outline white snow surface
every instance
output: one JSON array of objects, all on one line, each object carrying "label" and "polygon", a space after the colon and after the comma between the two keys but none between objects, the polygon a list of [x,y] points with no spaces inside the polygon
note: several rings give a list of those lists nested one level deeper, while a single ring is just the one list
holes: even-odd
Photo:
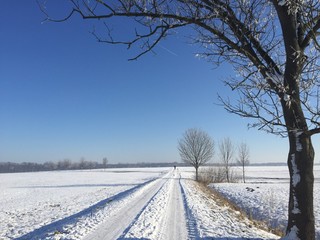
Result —
[{"label": "white snow surface", "polygon": [[281,6],[284,6],[286,4],[286,0],[281,0],[277,3]]},{"label": "white snow surface", "polygon": [[220,240],[233,239],[241,240],[246,239],[254,240],[261,239],[278,239],[279,237],[254,227],[250,220],[240,217],[240,213],[223,204],[217,202],[213,194],[201,190],[199,185],[192,180],[194,173],[193,168],[183,168],[175,170],[168,168],[143,168],[139,169],[114,169],[83,171],[40,172],[30,173],[0,174],[0,188],[1,192],[0,207],[0,240],[15,239],[111,239],[144,239],[171,240],[198,239],[216,239]]},{"label": "white snow surface", "polygon": [[[285,230],[287,224],[289,192],[289,174],[286,166],[276,166],[262,167],[248,166],[246,173],[247,179],[246,183],[223,183],[209,184],[212,187],[234,203],[255,219],[268,222],[270,227],[276,227]],[[320,165],[315,165],[314,170],[315,181],[314,188],[314,208],[316,231],[316,239],[320,239]],[[240,175],[241,169],[235,169]],[[294,211],[300,211],[297,207]],[[291,234],[295,233],[294,228]]]},{"label": "white snow surface", "polygon": [[295,188],[300,181],[301,179],[300,173],[297,166],[295,159],[295,153],[294,153],[292,154],[291,155],[291,161],[293,173],[292,179],[292,183]]}]

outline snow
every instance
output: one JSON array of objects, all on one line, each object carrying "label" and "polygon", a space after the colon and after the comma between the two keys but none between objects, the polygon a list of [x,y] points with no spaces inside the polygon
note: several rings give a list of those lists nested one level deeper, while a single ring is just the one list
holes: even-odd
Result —
[{"label": "snow", "polygon": [[187,233],[186,222],[184,216],[184,209],[182,196],[179,192],[179,179],[180,175],[175,171],[173,174],[169,173],[170,178],[166,178],[162,180],[164,182],[162,186],[139,213],[120,238],[131,239],[135,238],[162,239],[187,239]]},{"label": "snow", "polygon": [[294,206],[292,212],[293,214],[297,214],[301,213],[300,209],[299,208],[298,202],[296,196],[292,197],[294,198]]},{"label": "snow", "polygon": [[279,6],[284,6],[285,5],[287,1],[285,0],[280,0],[278,3]]},{"label": "snow", "polygon": [[298,240],[301,238],[298,238],[298,231],[299,231],[297,227],[295,226],[293,226],[290,231],[289,234],[285,237],[281,239],[284,240],[289,240],[294,239]]},{"label": "snow", "polygon": [[292,183],[295,188],[300,181],[301,179],[300,173],[297,167],[295,160],[295,154],[292,154],[291,157],[292,171],[293,169]]},{"label": "snow", "polygon": [[[130,169],[115,169],[76,171],[68,171],[4,174],[0,174],[0,236],[0,240],[17,239],[154,239],[160,240],[171,239],[246,239],[279,239],[279,237],[259,229],[248,219],[244,217],[238,212],[216,198],[214,194],[194,182],[194,168],[180,168],[175,171],[171,168],[134,168]],[[243,209],[252,218],[268,222],[269,226],[285,230],[288,211],[289,181],[289,174],[286,166],[266,167],[260,167],[248,166],[246,170],[246,183],[223,183],[210,185]],[[320,239],[320,166],[315,165],[314,205],[317,239]],[[293,227],[287,239],[297,234],[297,230]],[[300,212],[298,204],[292,211]]]},{"label": "snow", "polygon": [[[285,231],[288,214],[289,186],[290,179],[289,178],[288,168],[285,166],[278,166],[262,167],[248,166],[246,169],[246,183],[227,183],[211,184],[211,186],[233,202],[255,219],[265,221],[272,227],[277,227]],[[316,230],[316,239],[320,239],[320,170],[320,166],[316,165],[314,169],[315,182],[314,187],[314,210]],[[298,212],[299,210],[298,206],[295,206],[294,211]],[[292,229],[291,234],[295,234],[294,228]],[[242,169],[236,169],[240,173]]]},{"label": "snow", "polygon": [[156,239],[162,240],[173,239],[226,239],[230,238],[255,240],[260,239],[278,239],[279,237],[255,227],[249,219],[242,217],[240,213],[219,202],[211,192],[205,192],[193,179],[195,170],[191,168],[183,168],[175,170],[171,168],[146,168],[144,169],[108,169],[104,170],[45,172],[6,174],[0,174],[0,188],[2,195],[0,202],[0,240],[15,239]]},{"label": "snow", "polygon": [[290,95],[289,95],[285,93],[283,99],[284,97],[284,101],[289,102],[290,102],[291,98]]},{"label": "snow", "polygon": [[[2,194],[0,201],[0,239],[7,239],[14,238],[41,228],[41,227],[54,228],[58,225],[63,226],[71,223],[86,215],[90,215],[104,204],[103,200],[107,201],[118,194],[123,193],[148,181],[161,175],[164,169],[155,169],[147,171],[140,169],[129,169],[125,171],[120,170],[74,171],[46,172],[6,174],[0,174],[0,190]],[[90,220],[94,221],[94,217]],[[49,229],[42,229],[45,231]]]},{"label": "snow", "polygon": [[[193,239],[269,239],[278,239],[278,237],[274,235],[258,229],[253,226],[252,222],[248,219],[242,218],[239,212],[232,210],[224,203],[211,200],[215,198],[213,194],[206,194],[200,190],[200,186],[191,181],[183,181],[182,186],[185,190],[187,208],[192,213],[192,217],[189,218],[192,226],[196,225],[196,230],[192,238]],[[186,172],[181,175],[186,178]]]},{"label": "snow", "polygon": [[300,136],[302,135],[303,131],[295,130],[296,145],[296,150],[299,152],[303,151],[302,150],[302,146],[299,140],[300,140]]},{"label": "snow", "polygon": [[[17,239],[150,239],[217,239],[221,240],[230,239],[249,239],[253,240],[262,239],[279,239],[279,237],[259,229],[248,219],[216,198],[214,194],[192,180],[194,176],[194,168],[180,168],[175,171],[171,168],[146,168],[142,169],[115,169],[76,171],[39,172],[31,173],[0,174],[0,236],[0,240]],[[266,167],[258,167],[250,166],[246,168],[247,183],[223,183],[210,185],[243,209],[253,218],[265,221],[272,227],[277,227],[284,230],[286,226],[289,188],[289,174],[286,166]],[[315,166],[314,206],[317,238],[320,239],[320,166]],[[297,235],[297,229],[293,226],[287,240]],[[293,211],[299,212],[298,204]]]}]

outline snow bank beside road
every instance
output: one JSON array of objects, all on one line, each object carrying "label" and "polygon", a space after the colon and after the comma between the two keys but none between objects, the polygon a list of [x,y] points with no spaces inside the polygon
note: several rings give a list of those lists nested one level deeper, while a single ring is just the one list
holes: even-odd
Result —
[{"label": "snow bank beside road", "polygon": [[[191,180],[182,180],[182,186],[185,191],[185,195],[188,209],[190,210],[192,217],[188,217],[196,227],[193,227],[197,230],[192,239],[250,239],[254,240],[263,239],[279,239],[279,237],[272,234],[256,228],[250,220],[241,216],[240,212],[235,211],[228,206],[218,200],[210,191],[206,192],[199,184]],[[190,173],[185,172],[181,176],[188,177]]]},{"label": "snow bank beside road", "polygon": [[[211,184],[210,186],[212,187],[234,203],[255,219],[264,221],[269,223],[270,226],[276,228],[281,228],[284,232],[287,224],[287,217],[289,193],[289,179],[287,167],[278,166],[276,167],[248,167],[247,169],[248,183],[227,183]],[[314,210],[316,227],[317,239],[320,239],[320,166],[316,166],[314,172],[315,176],[314,195]]]}]

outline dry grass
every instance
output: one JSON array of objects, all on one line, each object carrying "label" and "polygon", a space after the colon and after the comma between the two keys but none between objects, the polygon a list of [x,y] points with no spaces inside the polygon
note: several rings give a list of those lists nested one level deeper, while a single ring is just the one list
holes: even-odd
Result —
[{"label": "dry grass", "polygon": [[203,192],[206,196],[214,201],[217,205],[227,207],[232,211],[240,213],[241,214],[235,214],[239,221],[243,221],[247,220],[250,221],[250,225],[255,227],[269,232],[279,236],[281,237],[285,235],[284,234],[282,230],[269,227],[267,223],[265,222],[256,220],[251,217],[253,216],[248,216],[244,211],[232,202],[220,194],[220,193],[209,187],[205,184],[200,182],[194,182],[197,186],[199,190]]},{"label": "dry grass", "polygon": [[[200,182],[201,182],[205,184],[214,183],[218,183],[227,182],[227,177],[226,172],[224,167],[219,166],[217,167],[205,167],[201,169],[200,169],[198,178]],[[239,181],[239,176],[237,176],[235,172],[231,167],[229,170],[229,182],[230,182],[234,183]]]}]

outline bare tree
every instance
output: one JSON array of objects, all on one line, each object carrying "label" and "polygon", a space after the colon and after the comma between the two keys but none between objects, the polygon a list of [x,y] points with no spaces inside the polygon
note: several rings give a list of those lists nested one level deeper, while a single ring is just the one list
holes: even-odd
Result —
[{"label": "bare tree", "polygon": [[250,164],[249,155],[249,148],[247,144],[243,142],[243,143],[240,144],[238,148],[238,157],[237,162],[242,168],[242,176],[244,184],[246,182],[245,177],[245,167]]},{"label": "bare tree", "polygon": [[169,1],[155,0],[151,1],[143,0],[116,0],[112,1],[100,0],[70,0],[73,7],[65,18],[57,20],[53,19],[44,11],[49,21],[66,21],[75,14],[79,14],[83,19],[107,20],[114,17],[125,17],[133,19],[137,26],[133,28],[133,34],[131,39],[121,41],[115,40],[107,22],[104,22],[108,31],[105,37],[93,32],[98,41],[115,44],[125,44],[129,48],[140,43],[141,53],[131,59],[136,59],[144,54],[154,50],[158,43],[170,34],[176,33],[178,28],[189,26],[193,31],[189,35],[191,40],[203,48],[203,52],[198,54],[214,64],[219,64],[224,61],[233,65],[238,76],[225,82],[235,91],[233,98],[238,94],[238,99],[233,102],[220,95],[220,100],[227,111],[245,117],[251,118],[255,120],[251,126],[272,133],[288,137],[290,147],[287,160],[291,179],[288,214],[287,236],[291,239],[315,239],[315,233],[313,207],[313,179],[314,151],[311,136],[320,132],[320,94],[319,61],[320,46],[318,42],[320,27],[320,2],[316,0],[193,0],[182,1],[176,0]]},{"label": "bare tree", "polygon": [[102,161],[103,167],[106,168],[108,163],[108,160],[105,156]]},{"label": "bare tree", "polygon": [[223,169],[224,167],[224,172],[228,183],[229,182],[231,181],[231,165],[233,161],[234,150],[234,146],[231,141],[230,138],[224,138],[219,144],[219,148],[220,158],[222,165]]},{"label": "bare tree", "polygon": [[183,136],[178,142],[178,148],[182,161],[193,166],[196,171],[196,179],[198,182],[198,168],[206,163],[213,157],[214,151],[214,143],[210,136],[205,132],[199,129],[191,128],[186,131]]}]

